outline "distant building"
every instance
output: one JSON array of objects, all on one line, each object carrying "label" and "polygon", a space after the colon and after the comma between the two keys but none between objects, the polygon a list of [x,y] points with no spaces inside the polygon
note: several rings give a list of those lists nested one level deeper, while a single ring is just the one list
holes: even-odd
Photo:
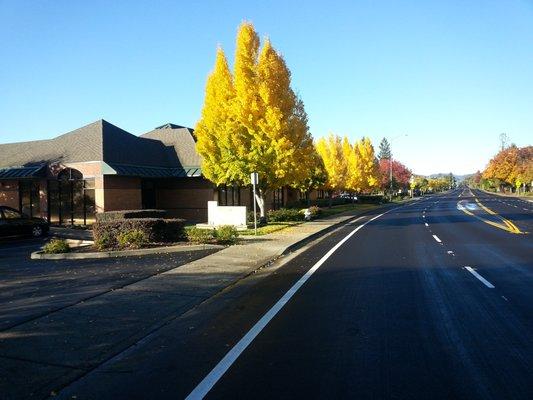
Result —
[{"label": "distant building", "polygon": [[[0,145],[0,205],[7,205],[33,216],[41,216],[56,224],[88,224],[94,221],[95,213],[112,210],[157,208],[167,210],[169,215],[193,221],[207,221],[207,200],[218,200],[220,205],[251,205],[252,201],[250,188],[216,187],[201,176],[201,159],[195,148],[193,129],[173,124],[166,124],[140,136],[136,136],[104,120],[100,120],[52,139]],[[285,188],[274,192],[268,204],[269,208],[276,208],[298,199],[295,191]]]}]

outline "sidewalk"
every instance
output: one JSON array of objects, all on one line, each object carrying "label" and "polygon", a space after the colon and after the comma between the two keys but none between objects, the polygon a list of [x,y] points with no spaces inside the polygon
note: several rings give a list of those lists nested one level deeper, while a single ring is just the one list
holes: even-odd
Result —
[{"label": "sidewalk", "polygon": [[322,220],[313,221],[272,234],[244,240],[241,244],[225,248],[219,252],[63,309],[0,333],[0,355],[2,366],[0,370],[0,391],[9,398],[44,397],[54,392],[119,354],[139,341],[235,282],[280,256],[330,230],[357,217],[365,212],[348,212]]}]

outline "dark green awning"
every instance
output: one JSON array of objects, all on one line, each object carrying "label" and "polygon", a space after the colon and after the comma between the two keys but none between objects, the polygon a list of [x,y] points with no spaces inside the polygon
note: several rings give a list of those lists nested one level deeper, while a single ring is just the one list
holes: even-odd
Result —
[{"label": "dark green awning", "polygon": [[201,169],[198,167],[189,167],[175,168],[163,167],[141,166],[118,164],[108,164],[116,173],[117,175],[132,176],[156,178],[185,177],[201,177]]},{"label": "dark green awning", "polygon": [[0,179],[13,179],[28,178],[44,176],[44,169],[45,165],[37,165],[39,166],[17,167],[0,168]]}]

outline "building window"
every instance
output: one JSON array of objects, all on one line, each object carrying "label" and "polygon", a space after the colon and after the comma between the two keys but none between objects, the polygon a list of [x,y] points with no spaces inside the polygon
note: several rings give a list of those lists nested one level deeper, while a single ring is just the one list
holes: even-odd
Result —
[{"label": "building window", "polygon": [[38,216],[40,215],[40,206],[39,185],[39,181],[33,180],[20,180],[19,183],[19,208],[22,213],[31,217]]},{"label": "building window", "polygon": [[48,209],[49,222],[57,224],[86,225],[95,221],[95,209],[94,178],[84,180],[82,175],[79,171],[69,168],[60,172],[57,179],[48,181]]},{"label": "building window", "polygon": [[272,209],[278,209],[284,206],[284,192],[283,188],[281,188],[273,191],[273,200]]},{"label": "building window", "polygon": [[217,188],[218,205],[223,206],[237,206],[241,205],[241,191],[239,186],[234,186],[222,185]]}]

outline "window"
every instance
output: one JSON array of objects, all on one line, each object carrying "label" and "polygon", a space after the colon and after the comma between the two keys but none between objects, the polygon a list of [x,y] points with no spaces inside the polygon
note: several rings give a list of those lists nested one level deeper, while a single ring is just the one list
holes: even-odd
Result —
[{"label": "window", "polygon": [[240,186],[234,186],[222,185],[217,188],[218,194],[218,205],[223,206],[236,206],[241,205]]},{"label": "window", "polygon": [[19,213],[13,210],[8,209],[4,209],[3,211],[5,219],[18,219],[22,217],[23,216]]}]

